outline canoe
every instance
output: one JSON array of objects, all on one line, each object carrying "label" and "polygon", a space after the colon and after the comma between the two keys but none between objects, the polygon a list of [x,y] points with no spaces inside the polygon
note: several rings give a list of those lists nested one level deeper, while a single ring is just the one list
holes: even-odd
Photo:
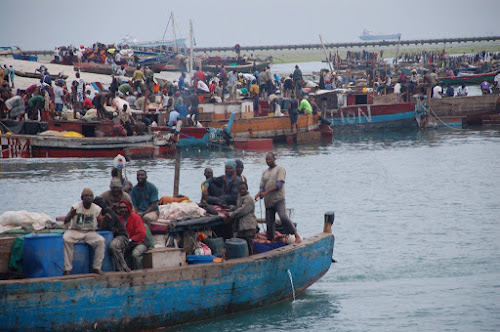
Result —
[{"label": "canoe", "polygon": [[[16,70],[15,71],[15,75],[22,77],[25,77],[37,79],[41,79],[42,78],[42,74],[38,72],[27,72]],[[58,74],[50,74],[50,76],[52,80],[61,79],[67,79],[68,77],[68,75],[64,75],[60,73]]]},{"label": "canoe", "polygon": [[[103,157],[112,158],[119,154],[132,158],[153,158],[159,151],[160,146],[156,146],[152,135],[117,137],[85,137],[81,138],[54,136],[34,135],[0,134],[0,158],[93,158],[98,158]],[[167,143],[161,145],[165,149]],[[160,152],[166,152],[164,149]]]},{"label": "canoe", "polygon": [[468,84],[479,84],[485,81],[489,82],[489,83],[493,82],[494,78],[500,71],[493,72],[478,74],[469,74],[460,76],[456,76],[440,77],[440,85],[447,85],[445,84],[457,85],[465,83]]},{"label": "canoe", "polygon": [[252,309],[294,298],[323,276],[331,267],[334,241],[331,229],[333,221],[333,212],[326,214],[323,232],[305,239],[300,244],[291,244],[266,252],[246,257],[226,260],[222,262],[140,270],[129,272],[107,272],[102,275],[86,274],[17,280],[0,280],[0,328],[10,331],[23,330],[106,330],[151,329],[157,327],[170,327],[184,323],[213,318],[223,315]]}]

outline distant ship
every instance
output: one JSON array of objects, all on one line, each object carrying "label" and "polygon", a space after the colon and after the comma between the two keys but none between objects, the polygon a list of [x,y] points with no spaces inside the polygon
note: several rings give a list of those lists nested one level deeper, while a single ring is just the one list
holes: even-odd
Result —
[{"label": "distant ship", "polygon": [[393,34],[382,35],[380,34],[375,34],[372,32],[365,29],[360,35],[359,38],[362,40],[368,41],[377,40],[392,40],[401,38],[401,33]]}]

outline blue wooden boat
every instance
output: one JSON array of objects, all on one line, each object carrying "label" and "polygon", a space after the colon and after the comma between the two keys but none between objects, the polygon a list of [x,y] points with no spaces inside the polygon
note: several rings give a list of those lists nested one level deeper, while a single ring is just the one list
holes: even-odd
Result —
[{"label": "blue wooden boat", "polygon": [[12,54],[13,58],[17,60],[34,61],[34,62],[38,61],[38,57],[36,56],[29,55],[23,54]]},{"label": "blue wooden boat", "polygon": [[[339,89],[337,90],[320,90],[310,95],[315,96],[317,105],[324,105],[325,111],[325,116],[332,125],[334,132],[338,131],[392,129],[399,129],[416,128],[417,124],[415,117],[415,103],[395,102],[391,102],[391,96],[375,96],[372,92],[358,92]],[[375,99],[379,100],[375,103]]]},{"label": "blue wooden boat", "polygon": [[260,254],[229,260],[219,263],[192,265],[171,268],[138,270],[131,272],[109,272],[102,275],[89,274],[55,277],[0,281],[0,330],[38,330],[143,329],[157,327],[166,327],[250,309],[291,299],[295,293],[300,293],[324,275],[331,268],[334,238],[331,232],[333,213],[326,213],[323,232],[302,241]]}]

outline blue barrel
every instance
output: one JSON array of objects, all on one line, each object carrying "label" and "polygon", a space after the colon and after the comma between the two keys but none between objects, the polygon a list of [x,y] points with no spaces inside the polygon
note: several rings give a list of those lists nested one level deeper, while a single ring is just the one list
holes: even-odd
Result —
[{"label": "blue barrel", "polygon": [[90,272],[89,268],[90,264],[89,265],[90,259],[90,252],[89,245],[82,242],[78,242],[74,244],[73,267],[71,274],[85,274]]},{"label": "blue barrel", "polygon": [[24,236],[23,261],[23,271],[29,278],[59,276],[63,275],[64,267],[64,254],[62,234],[32,234]]},{"label": "blue barrel", "polygon": [[176,105],[174,108],[179,112],[182,117],[187,117],[187,106],[185,105]]},{"label": "blue barrel", "polygon": [[224,239],[221,237],[217,237],[219,238],[207,238],[202,241],[211,249],[212,253],[212,255],[222,255],[222,251],[224,247]]},{"label": "blue barrel", "polygon": [[249,256],[247,243],[244,239],[236,238],[230,238],[232,239],[227,239],[225,243],[226,255],[226,259],[229,259],[245,257]]},{"label": "blue barrel", "polygon": [[[110,231],[97,231],[97,233],[104,237],[105,241],[105,252],[101,270],[107,272],[111,271],[115,271],[113,260],[111,255],[110,254],[109,250],[109,246],[111,242],[114,238],[113,233]],[[90,248],[90,257],[89,264],[91,271],[92,269],[94,255],[94,252],[93,248]]]}]

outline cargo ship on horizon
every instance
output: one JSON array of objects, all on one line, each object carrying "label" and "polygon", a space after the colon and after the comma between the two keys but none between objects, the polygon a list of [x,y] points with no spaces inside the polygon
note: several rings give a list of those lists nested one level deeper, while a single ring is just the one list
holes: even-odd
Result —
[{"label": "cargo ship on horizon", "polygon": [[358,37],[362,40],[368,41],[379,40],[389,40],[400,39],[402,34],[401,33],[391,34],[376,34],[368,30],[364,29],[362,33]]}]

